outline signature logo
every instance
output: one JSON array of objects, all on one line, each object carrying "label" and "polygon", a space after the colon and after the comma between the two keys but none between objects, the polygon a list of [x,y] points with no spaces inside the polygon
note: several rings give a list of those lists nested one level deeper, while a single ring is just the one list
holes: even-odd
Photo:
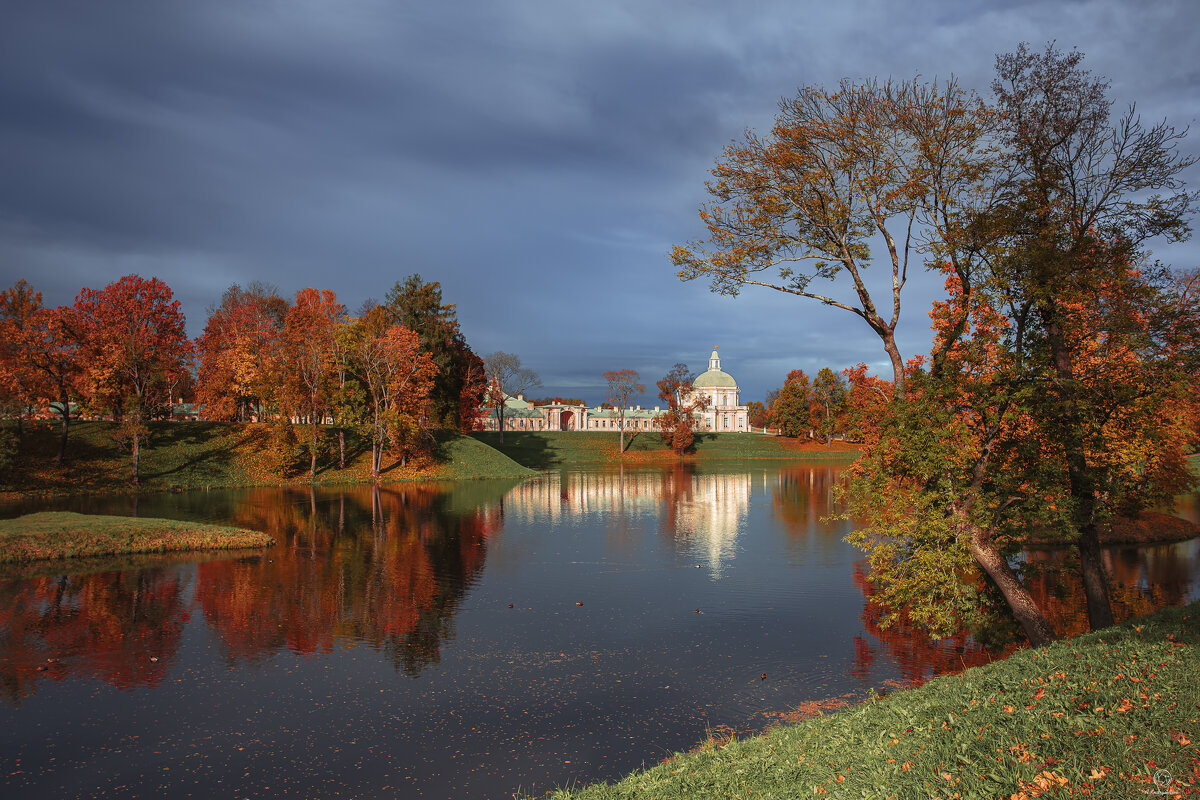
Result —
[{"label": "signature logo", "polygon": [[1152,780],[1156,788],[1144,790],[1144,794],[1155,796],[1171,796],[1180,795],[1179,791],[1172,788],[1174,782],[1173,777],[1169,771],[1165,769],[1159,769],[1152,775]]}]

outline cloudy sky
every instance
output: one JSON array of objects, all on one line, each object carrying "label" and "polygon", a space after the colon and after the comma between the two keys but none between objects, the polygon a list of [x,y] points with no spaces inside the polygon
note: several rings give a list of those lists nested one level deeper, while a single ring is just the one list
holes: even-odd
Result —
[{"label": "cloudy sky", "polygon": [[[731,298],[713,295],[703,282],[681,283],[667,256],[671,246],[704,234],[696,214],[714,158],[747,129],[769,130],[780,99],[807,85],[878,76],[956,77],[967,87],[987,91],[996,55],[1024,42],[1080,48],[1093,72],[1109,77],[1119,107],[1135,101],[1146,118],[1194,126],[1200,97],[1200,5],[1192,0],[1045,2],[948,0],[809,2],[694,2],[537,0],[452,2],[255,0],[60,2],[7,4],[0,44],[0,283],[28,279],[53,306],[130,273],[160,277],[172,287],[196,336],[225,286],[258,279],[290,295],[305,286],[333,288],[351,311],[413,272],[441,283],[475,352],[512,351],[544,378],[544,393],[603,399],[601,371],[633,367],[651,384],[679,360],[701,371],[714,343],[749,400],[760,399],[793,368],[885,363],[878,341],[855,316],[762,289]],[[900,332],[904,355],[927,351],[930,280],[913,280]],[[1155,251],[1181,268],[1200,265],[1200,247],[1190,243]],[[1185,146],[1200,153],[1200,129]]]}]

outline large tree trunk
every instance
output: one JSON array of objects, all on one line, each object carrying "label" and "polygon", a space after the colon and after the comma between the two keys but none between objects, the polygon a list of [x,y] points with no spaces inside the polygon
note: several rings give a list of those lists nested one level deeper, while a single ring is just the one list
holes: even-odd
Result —
[{"label": "large tree trunk", "polygon": [[1066,458],[1071,495],[1076,503],[1074,522],[1078,532],[1082,579],[1091,631],[1115,625],[1107,580],[1102,561],[1095,518],[1096,510],[1095,480],[1087,460],[1073,372],[1072,355],[1064,339],[1056,308],[1050,300],[1041,310],[1058,384],[1058,394],[1063,407],[1062,422],[1058,431]]},{"label": "large tree trunk", "polygon": [[893,396],[895,400],[902,401],[906,399],[905,388],[905,379],[903,359],[895,342],[894,332],[886,329],[879,332],[885,348],[892,365],[894,376],[893,385],[894,389]]},{"label": "large tree trunk", "polygon": [[1032,647],[1043,647],[1057,638],[1041,610],[1034,599],[1020,582],[1011,567],[995,547],[988,532],[980,528],[968,525],[969,532],[968,547],[972,556],[998,586],[1015,617],[1022,627]]},{"label": "large tree trunk", "polygon": [[344,429],[339,427],[338,431],[339,451],[339,469],[344,470],[345,468],[345,446]]}]

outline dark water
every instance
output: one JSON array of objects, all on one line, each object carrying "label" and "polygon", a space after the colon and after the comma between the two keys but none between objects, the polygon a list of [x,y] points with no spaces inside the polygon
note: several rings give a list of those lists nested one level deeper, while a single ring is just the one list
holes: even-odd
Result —
[{"label": "dark water", "polygon": [[[991,658],[965,637],[933,644],[906,631],[877,629],[857,553],[841,541],[849,522],[825,523],[839,467],[793,466],[728,473],[675,469],[551,475],[524,484],[477,482],[338,491],[254,490],[142,497],[137,514],[225,522],[272,532],[278,544],[261,555],[179,560],[129,559],[81,574],[47,572],[0,580],[0,793],[6,797],[374,797],[491,798],[620,776],[695,744],[721,725],[748,732],[778,721],[782,712],[831,697],[856,697]],[[1200,554],[1195,541],[1169,547],[1107,553],[1126,614],[1198,596]],[[1041,589],[1066,629],[1079,621],[1068,592],[1048,584]],[[129,497],[59,504],[97,513],[131,513]]]}]

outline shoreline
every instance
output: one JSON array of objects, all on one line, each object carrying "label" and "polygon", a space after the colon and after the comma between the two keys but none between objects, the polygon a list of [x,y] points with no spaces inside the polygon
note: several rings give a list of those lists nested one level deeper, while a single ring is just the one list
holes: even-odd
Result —
[{"label": "shoreline", "polygon": [[1200,658],[1200,600],[1186,606],[1169,608],[1107,629],[1057,641],[1047,648],[1017,650],[1007,658],[932,679],[919,687],[868,697],[865,702],[779,726],[742,740],[718,733],[692,748],[614,782],[549,792],[556,800],[630,800],[649,797],[667,800],[701,797],[791,798],[800,796],[863,797],[1010,797],[1025,800],[1058,791],[1100,796],[1140,796],[1168,778],[1181,795],[1200,792],[1200,682],[1195,681],[1194,666]]}]

